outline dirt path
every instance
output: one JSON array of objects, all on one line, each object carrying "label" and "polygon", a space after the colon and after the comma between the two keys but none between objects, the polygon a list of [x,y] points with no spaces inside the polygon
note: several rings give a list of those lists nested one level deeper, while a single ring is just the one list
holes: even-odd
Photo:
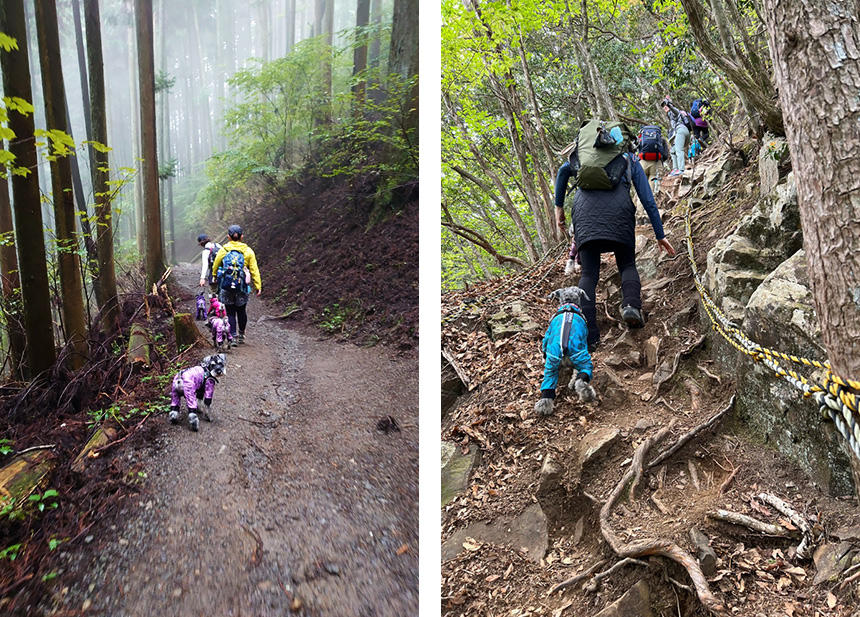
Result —
[{"label": "dirt path", "polygon": [[[92,556],[69,555],[69,568],[85,569],[81,589],[69,591],[66,609],[89,607],[88,615],[135,616],[282,616],[290,614],[293,593],[303,606],[291,614],[318,616],[399,616],[418,614],[418,400],[417,359],[394,359],[384,348],[364,349],[299,333],[274,320],[261,319],[270,310],[254,298],[249,306],[248,343],[228,353],[228,373],[215,389],[212,424],[201,422],[199,434],[156,417],[165,427],[148,449],[124,454],[143,463],[148,479],[143,494],[130,500],[121,514],[128,519],[113,532],[91,538]],[[173,272],[179,282],[192,287],[198,267],[185,263]],[[380,417],[390,414],[398,420],[403,431],[384,434],[375,427]]]}]

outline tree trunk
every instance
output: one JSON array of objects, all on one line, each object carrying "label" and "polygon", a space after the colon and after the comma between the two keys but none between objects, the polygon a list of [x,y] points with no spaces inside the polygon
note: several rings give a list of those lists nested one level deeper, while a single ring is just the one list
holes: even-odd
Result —
[{"label": "tree trunk", "polygon": [[158,164],[156,149],[156,120],[154,90],[154,74],[152,8],[152,0],[135,0],[135,18],[137,34],[138,62],[140,101],[140,118],[143,167],[143,181],[146,236],[146,284],[147,290],[160,279],[165,270],[161,239],[161,224],[159,207]]},{"label": "tree trunk", "polygon": [[[23,379],[22,366],[26,345],[22,320],[20,296],[21,292],[12,217],[12,211],[9,196],[9,189],[6,177],[0,177],[0,233],[6,241],[0,244],[0,291],[2,291],[2,312],[7,334],[11,377],[15,379]],[[4,147],[0,141],[0,151]]]},{"label": "tree trunk", "polygon": [[[72,176],[70,156],[57,156],[50,164],[55,226],[57,258],[61,289],[63,325],[66,340],[71,346],[70,366],[74,371],[83,366],[88,356],[87,339],[87,322],[84,308],[80,266],[78,254],[79,244],[76,231],[75,207],[72,189]],[[55,0],[35,0],[36,21],[47,129],[69,133],[66,117],[65,89],[60,60],[60,48],[57,17]]]},{"label": "tree trunk", "polygon": [[368,63],[371,68],[377,68],[380,63],[380,58],[381,44],[380,39],[381,35],[379,31],[382,21],[382,0],[370,0],[370,20],[374,27],[375,32],[370,44],[369,51]]},{"label": "tree trunk", "polygon": [[847,378],[860,378],[860,234],[860,176],[857,172],[857,162],[860,158],[860,105],[856,102],[860,84],[860,28],[856,14],[846,4],[840,11],[826,4],[803,3],[798,0],[764,0],[764,15],[770,40],[770,45],[797,187],[807,264],[823,341],[835,373]]},{"label": "tree trunk", "polygon": [[[9,152],[15,156],[14,166],[27,168],[31,172],[26,176],[16,174],[12,176],[16,242],[19,252],[19,268],[23,305],[23,314],[27,344],[26,376],[35,377],[51,368],[56,359],[48,278],[34,134],[35,126],[32,114],[25,115],[11,108],[8,113],[8,127],[17,136],[9,141]],[[32,101],[23,0],[4,0],[0,5],[0,31],[17,40],[19,49],[11,52],[0,52],[0,65],[3,75],[4,97],[20,97],[25,101]]]},{"label": "tree trunk", "polygon": [[418,144],[418,35],[418,0],[394,0],[394,6],[392,20],[392,28],[389,53],[389,74],[393,73],[399,75],[404,83],[415,77],[413,85],[406,94],[405,105],[407,112],[407,118],[404,124],[407,132],[414,131],[414,143]]},{"label": "tree trunk", "polygon": [[[113,242],[113,220],[111,207],[112,189],[110,182],[108,153],[99,151],[91,147],[95,163],[92,173],[95,201],[96,241],[99,264],[98,276],[96,284],[100,285],[103,304],[101,308],[102,320],[102,328],[106,333],[116,330],[118,319],[118,307]],[[104,75],[98,0],[84,0],[84,12],[86,27],[89,81],[91,100],[91,122],[93,133],[92,140],[108,146],[105,98]]]},{"label": "tree trunk", "polygon": [[296,22],[296,0],[286,0],[286,14],[285,18],[286,34],[286,45],[287,55],[291,52],[296,42],[295,38]]},{"label": "tree trunk", "polygon": [[[78,61],[80,82],[83,102],[84,118],[86,130],[86,139],[92,139],[92,133],[89,89],[83,38],[81,23],[79,0],[73,0],[72,4],[76,43],[76,48]],[[89,161],[91,169],[95,167],[95,163],[93,157],[93,150],[88,148]]]},{"label": "tree trunk", "polygon": [[[846,379],[860,380],[860,211],[860,177],[857,173],[857,161],[860,156],[860,106],[856,97],[860,89],[860,27],[856,2],[838,5],[808,3],[797,0],[764,0],[764,14],[770,42],[770,47],[797,188],[807,267],[823,341],[833,372]],[[855,494],[860,495],[860,461],[849,451],[855,483]]]},{"label": "tree trunk", "polygon": [[[354,78],[365,71],[367,67],[367,50],[368,52],[366,29],[369,17],[369,6],[370,0],[357,0],[356,19],[356,27],[360,29],[357,35],[358,39],[357,44],[354,50],[354,57],[353,76]],[[357,111],[362,107],[364,100],[366,88],[366,82],[363,77],[353,85],[352,90],[354,101],[354,109]]]}]

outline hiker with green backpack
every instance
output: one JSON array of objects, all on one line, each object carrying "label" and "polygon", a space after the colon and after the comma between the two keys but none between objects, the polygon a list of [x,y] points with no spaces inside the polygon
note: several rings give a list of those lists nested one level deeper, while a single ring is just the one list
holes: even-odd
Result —
[{"label": "hiker with green backpack", "polygon": [[649,218],[660,248],[672,257],[676,252],[666,238],[655,200],[647,178],[632,148],[632,134],[624,123],[593,119],[582,124],[568,162],[559,169],[556,185],[556,222],[560,229],[565,230],[564,197],[568,181],[572,176],[578,189],[574,197],[571,216],[574,227],[574,237],[582,270],[578,286],[586,293],[581,307],[588,327],[587,342],[590,350],[597,346],[600,335],[596,320],[595,291],[599,276],[601,254],[613,251],[621,278],[621,318],[631,328],[644,327],[644,320],[641,310],[641,283],[635,263],[635,207],[629,190],[634,188]]},{"label": "hiker with green backpack", "polygon": [[[213,275],[217,277],[219,284],[219,297],[226,310],[233,340],[240,344],[245,343],[245,330],[247,323],[246,307],[253,284],[257,296],[261,295],[262,287],[261,278],[254,251],[242,241],[243,231],[239,225],[231,225],[227,231],[230,241],[225,244],[216,255],[212,268]],[[250,282],[247,278],[250,273]]]}]

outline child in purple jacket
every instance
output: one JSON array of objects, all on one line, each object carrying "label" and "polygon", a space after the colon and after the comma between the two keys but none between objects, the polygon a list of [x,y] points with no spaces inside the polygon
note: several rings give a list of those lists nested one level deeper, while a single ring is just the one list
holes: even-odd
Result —
[{"label": "child in purple jacket", "polygon": [[211,422],[210,412],[215,384],[219,376],[226,375],[226,358],[224,354],[215,354],[204,358],[199,365],[181,371],[174,377],[171,387],[171,406],[168,418],[172,424],[177,424],[179,420],[179,412],[182,396],[184,396],[188,412],[188,418],[190,429],[197,432],[199,425],[197,410],[200,409],[205,420]]}]

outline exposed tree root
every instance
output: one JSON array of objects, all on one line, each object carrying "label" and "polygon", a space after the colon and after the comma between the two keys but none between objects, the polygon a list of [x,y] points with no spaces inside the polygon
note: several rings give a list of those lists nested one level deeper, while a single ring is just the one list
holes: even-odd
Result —
[{"label": "exposed tree root", "polygon": [[648,567],[648,563],[631,557],[627,557],[619,561],[609,568],[608,569],[598,573],[584,586],[584,590],[588,592],[592,592],[596,591],[600,580],[607,577],[619,569],[627,565],[639,565],[644,567]]},{"label": "exposed tree root", "polygon": [[796,534],[782,526],[767,523],[743,514],[727,510],[719,509],[715,511],[707,513],[707,516],[713,519],[745,527],[762,534],[777,537],[791,537],[796,535]]},{"label": "exposed tree root", "polygon": [[789,519],[801,532],[803,537],[796,550],[798,559],[807,559],[811,557],[815,542],[812,533],[811,527],[807,519],[792,508],[785,502],[774,495],[766,493],[761,493],[757,495],[757,499],[773,507]]},{"label": "exposed tree root", "polygon": [[636,450],[630,468],[620,480],[601,509],[599,517],[601,533],[614,552],[621,558],[633,558],[654,555],[658,555],[669,558],[684,567],[691,579],[700,602],[712,613],[718,615],[727,615],[726,607],[711,592],[707,581],[695,558],[672,541],[664,538],[640,540],[627,543],[622,542],[613,530],[609,521],[609,517],[613,508],[630,482],[638,483],[643,473],[645,458],[651,446],[663,440],[672,428],[671,424],[646,439]]},{"label": "exposed tree root", "polygon": [[649,469],[654,467],[665,461],[701,432],[711,427],[726,414],[733,409],[735,401],[735,395],[733,395],[726,407],[701,424],[695,427],[683,435],[670,447],[665,450],[647,465]]},{"label": "exposed tree root", "polygon": [[555,585],[549,590],[548,595],[551,595],[556,592],[571,586],[587,578],[605,564],[607,560],[600,560],[585,571]]}]

